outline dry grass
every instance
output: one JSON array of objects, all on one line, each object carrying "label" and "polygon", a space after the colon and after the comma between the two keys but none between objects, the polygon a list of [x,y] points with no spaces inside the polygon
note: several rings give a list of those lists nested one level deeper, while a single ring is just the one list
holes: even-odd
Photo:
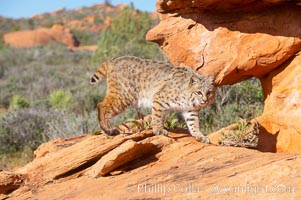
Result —
[{"label": "dry grass", "polygon": [[222,136],[220,140],[220,144],[224,146],[234,146],[238,147],[255,148],[257,147],[259,130],[259,126],[258,122],[252,122],[245,120],[239,120],[236,124],[236,128],[226,133],[222,133]]},{"label": "dry grass", "polygon": [[17,167],[22,166],[23,166],[31,161],[34,157],[33,151],[29,148],[27,148],[22,151],[23,152],[17,152],[5,154],[0,154],[0,172],[2,168],[3,169],[7,169],[11,170]]}]

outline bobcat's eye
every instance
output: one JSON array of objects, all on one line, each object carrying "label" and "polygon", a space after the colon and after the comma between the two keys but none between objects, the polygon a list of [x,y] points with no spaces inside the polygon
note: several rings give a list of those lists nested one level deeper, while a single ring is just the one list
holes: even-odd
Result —
[{"label": "bobcat's eye", "polygon": [[197,91],[196,93],[201,96],[203,96],[203,93],[201,91]]}]

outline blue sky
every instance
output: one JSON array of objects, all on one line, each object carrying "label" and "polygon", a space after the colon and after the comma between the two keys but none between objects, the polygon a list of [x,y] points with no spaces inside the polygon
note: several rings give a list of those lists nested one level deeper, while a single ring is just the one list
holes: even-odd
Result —
[{"label": "blue sky", "polygon": [[[71,9],[80,7],[85,6],[90,6],[96,4],[103,3],[103,0],[46,0],[0,0],[0,16],[15,18],[19,18],[23,17],[27,18],[33,16],[33,15],[42,13],[49,12],[62,8]],[[111,0],[110,2],[114,5],[121,3],[129,4],[130,2],[134,3],[135,8],[145,11],[155,11],[155,4],[156,0]]]}]

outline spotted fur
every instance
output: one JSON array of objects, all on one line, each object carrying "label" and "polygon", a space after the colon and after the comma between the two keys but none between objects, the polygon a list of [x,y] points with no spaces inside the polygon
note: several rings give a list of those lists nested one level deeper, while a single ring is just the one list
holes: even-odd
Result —
[{"label": "spotted fur", "polygon": [[117,134],[119,131],[111,127],[109,123],[110,119],[124,111],[127,108],[131,106],[138,107],[147,107],[152,108],[152,126],[154,134],[167,135],[167,130],[163,127],[166,114],[172,111],[181,112],[183,115],[191,134],[198,140],[209,144],[208,138],[203,135],[199,129],[199,113],[200,109],[212,103],[215,95],[214,78],[202,75],[198,73],[190,67],[175,67],[165,62],[143,59],[137,57],[127,56],[123,56],[105,62],[101,64],[95,73],[91,78],[90,83],[95,84],[105,78],[107,82],[107,91],[105,99],[97,105],[98,111],[98,117],[101,128],[108,134]]}]

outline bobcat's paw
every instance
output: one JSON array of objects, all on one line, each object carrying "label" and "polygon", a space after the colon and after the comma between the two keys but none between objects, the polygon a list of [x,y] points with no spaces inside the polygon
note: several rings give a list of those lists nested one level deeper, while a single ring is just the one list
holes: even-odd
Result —
[{"label": "bobcat's paw", "polygon": [[208,137],[201,135],[202,136],[197,136],[195,137],[197,141],[208,144],[210,144],[210,141]]},{"label": "bobcat's paw", "polygon": [[164,129],[160,129],[162,130],[157,130],[153,132],[157,135],[162,135],[167,136],[168,135],[168,131]]},{"label": "bobcat's paw", "polygon": [[121,134],[120,133],[120,131],[116,129],[112,129],[112,130],[105,131],[106,134],[110,136],[113,136]]}]

